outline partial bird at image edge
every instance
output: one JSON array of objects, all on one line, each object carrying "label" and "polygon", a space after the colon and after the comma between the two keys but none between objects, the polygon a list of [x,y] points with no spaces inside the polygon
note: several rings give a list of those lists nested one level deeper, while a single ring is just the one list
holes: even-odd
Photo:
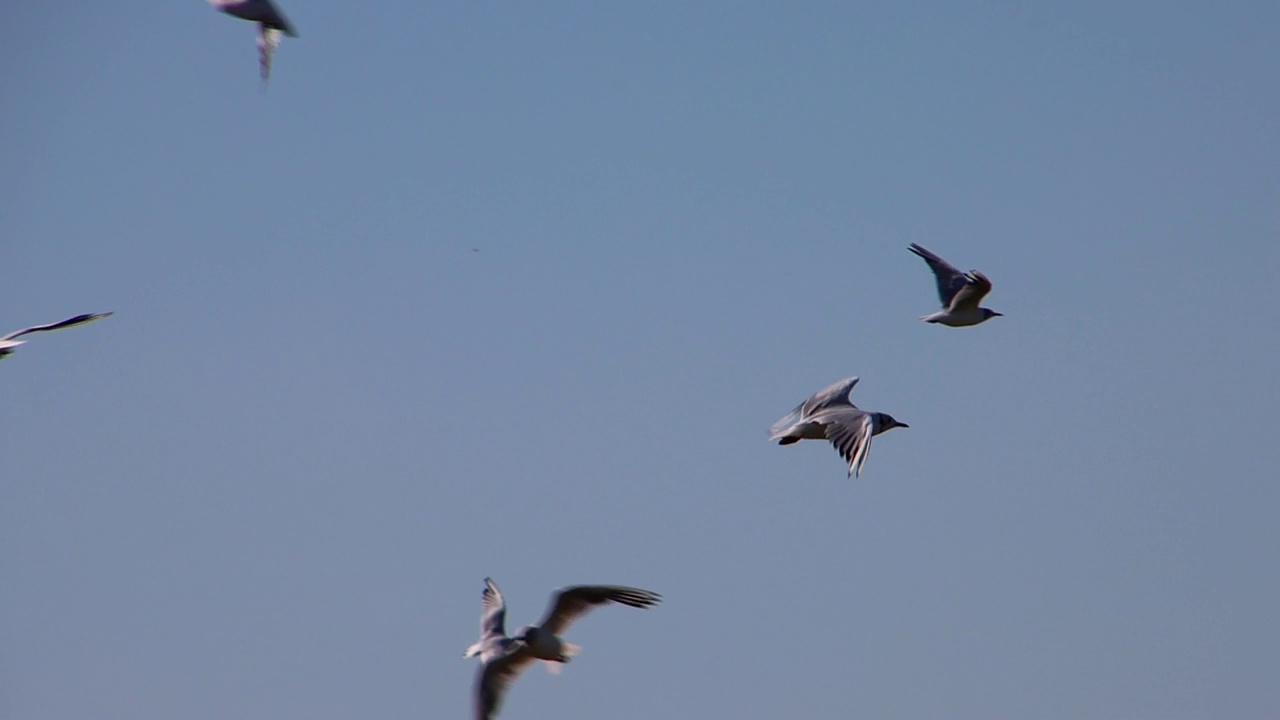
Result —
[{"label": "partial bird at image edge", "polygon": [[25,328],[8,334],[0,338],[0,360],[14,353],[16,348],[28,341],[16,339],[26,334],[51,331],[90,323],[111,316],[113,312],[93,313],[78,315],[59,322]]}]

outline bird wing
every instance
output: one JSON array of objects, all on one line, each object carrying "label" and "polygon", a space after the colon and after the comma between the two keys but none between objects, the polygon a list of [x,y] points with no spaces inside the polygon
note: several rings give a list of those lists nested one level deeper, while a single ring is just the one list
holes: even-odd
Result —
[{"label": "bird wing", "polygon": [[13,332],[0,339],[0,341],[8,341],[29,333],[57,330],[62,328],[89,323],[109,316],[113,314],[111,311],[106,313],[90,314],[83,314],[58,322],[49,324],[30,327]]},{"label": "bird wing", "polygon": [[849,475],[855,477],[859,475],[869,453],[869,448],[873,434],[873,423],[870,413],[855,409],[836,409],[814,420],[825,423],[826,437],[840,454],[849,464]]},{"label": "bird wing", "polygon": [[913,243],[908,247],[911,251],[925,260],[935,275],[939,297],[943,307],[950,307],[954,297],[960,290],[970,283],[970,278],[937,255],[918,244]]},{"label": "bird wing", "polygon": [[837,382],[815,393],[770,427],[771,440],[776,438],[796,423],[809,418],[815,413],[831,407],[855,407],[849,398],[852,389],[859,381],[859,377],[854,376]]},{"label": "bird wing", "polygon": [[278,6],[268,0],[263,0],[267,8],[266,17],[263,21],[271,27],[279,30],[291,37],[297,37],[296,31]]},{"label": "bird wing", "polygon": [[263,83],[268,82],[270,76],[272,57],[280,42],[281,31],[261,22],[258,26],[258,37],[257,44],[259,52],[260,68],[260,73]]},{"label": "bird wing", "polygon": [[508,689],[525,669],[536,660],[526,644],[517,643],[504,655],[483,664],[477,669],[473,686],[473,720],[489,720],[496,717]]},{"label": "bird wing", "polygon": [[505,637],[505,617],[506,607],[504,598],[495,582],[486,576],[485,581],[486,586],[482,594],[481,641],[495,637]]},{"label": "bird wing", "polygon": [[800,406],[801,413],[807,417],[820,410],[836,406],[843,406],[854,407],[849,397],[854,386],[859,382],[859,378],[855,376],[836,382],[813,395]]},{"label": "bird wing", "polygon": [[952,311],[977,309],[981,301],[992,289],[992,282],[981,272],[975,270],[967,275],[968,282],[956,292],[950,303],[949,308]]},{"label": "bird wing", "polygon": [[225,13],[241,19],[263,24],[270,28],[278,29],[290,37],[297,37],[296,31],[280,9],[270,0],[210,0],[216,7]]},{"label": "bird wing", "polygon": [[623,586],[593,586],[586,585],[563,588],[553,596],[545,614],[539,625],[544,629],[554,634],[558,635],[565,631],[574,621],[598,605],[614,602],[638,608],[647,608],[660,602],[661,596],[656,593],[641,589]]}]

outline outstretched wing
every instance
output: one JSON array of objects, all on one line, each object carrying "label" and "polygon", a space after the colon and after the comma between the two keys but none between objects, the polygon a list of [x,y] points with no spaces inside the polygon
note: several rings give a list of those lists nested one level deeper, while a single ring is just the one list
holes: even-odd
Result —
[{"label": "outstretched wing", "polygon": [[223,12],[232,16],[249,21],[263,24],[268,27],[280,30],[285,34],[291,37],[297,37],[296,31],[280,9],[270,0],[209,0],[213,5]]},{"label": "outstretched wing", "polygon": [[799,421],[809,418],[815,413],[828,408],[845,406],[850,407],[855,407],[849,398],[852,389],[859,381],[859,377],[854,376],[837,382],[819,391],[803,402],[782,418],[775,422],[770,428],[771,439],[775,439],[781,433],[785,431]]},{"label": "outstretched wing", "polygon": [[943,307],[950,307],[956,294],[970,283],[970,278],[966,275],[934,253],[917,244],[913,243],[908,247],[911,251],[925,260],[935,275],[939,297]]},{"label": "outstretched wing", "polygon": [[481,641],[496,637],[501,638],[506,636],[504,625],[506,608],[504,598],[496,584],[491,579],[486,577],[484,590],[482,596]]},{"label": "outstretched wing", "polygon": [[297,37],[297,34],[293,27],[278,6],[268,0],[262,0],[266,8],[265,17],[261,20],[269,26],[279,30],[291,37]]},{"label": "outstretched wing", "polygon": [[597,606],[613,602],[637,608],[646,608],[655,605],[661,601],[661,595],[646,590],[624,586],[590,586],[584,585],[561,589],[552,599],[544,616],[540,623],[541,628],[558,635],[565,631],[574,621]]},{"label": "outstretched wing", "polygon": [[489,720],[496,717],[508,689],[525,669],[536,660],[526,645],[520,643],[513,646],[507,654],[483,664],[477,669],[473,686],[473,720]]},{"label": "outstretched wing", "polygon": [[111,312],[92,314],[82,314],[59,322],[31,327],[16,331],[3,337],[0,341],[12,340],[29,333],[49,331],[88,323],[113,315]]},{"label": "outstretched wing", "polygon": [[820,418],[826,425],[826,437],[849,465],[849,475],[858,477],[869,453],[869,448],[873,434],[873,423],[870,413],[855,409],[842,409],[825,414]]},{"label": "outstretched wing", "polygon": [[954,296],[949,307],[952,311],[977,309],[981,300],[992,290],[992,283],[985,275],[975,269],[965,277],[969,280]]}]

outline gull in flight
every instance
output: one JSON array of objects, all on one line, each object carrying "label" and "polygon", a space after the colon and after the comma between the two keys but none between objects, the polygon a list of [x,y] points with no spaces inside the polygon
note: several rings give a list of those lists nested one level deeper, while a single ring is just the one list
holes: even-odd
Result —
[{"label": "gull in flight", "polygon": [[282,12],[269,0],[208,0],[214,7],[229,15],[254,22],[258,24],[258,44],[261,76],[264,84],[269,80],[272,56],[279,44],[281,34],[297,38],[297,33]]},{"label": "gull in flight", "polygon": [[16,347],[27,342],[15,339],[30,333],[50,331],[88,323],[113,315],[112,311],[98,314],[83,314],[55,323],[30,327],[10,333],[0,338],[0,359],[14,353]]},{"label": "gull in flight", "polygon": [[866,460],[872,437],[896,427],[910,427],[887,414],[860,410],[849,399],[849,395],[860,378],[852,377],[833,384],[810,397],[770,427],[770,440],[777,440],[779,445],[788,445],[803,439],[829,440],[849,465],[849,475],[857,478]]},{"label": "gull in flight", "polygon": [[485,578],[485,589],[482,596],[481,639],[467,649],[462,657],[480,656],[481,664],[476,673],[473,690],[473,720],[489,720],[497,716],[504,694],[523,670],[536,661],[543,660],[552,672],[558,673],[561,664],[565,663],[581,649],[564,641],[559,637],[573,622],[596,606],[613,602],[637,608],[648,608],[660,602],[661,596],[650,591],[624,586],[596,586],[586,585],[563,588],[554,595],[539,625],[521,627],[515,638],[506,637],[504,628],[506,605],[500,590],[490,578]]},{"label": "gull in flight", "polygon": [[979,307],[980,300],[992,290],[992,283],[984,274],[976,270],[967,273],[963,273],[937,255],[918,244],[912,243],[908,248],[915,254],[923,258],[935,274],[938,292],[943,310],[919,318],[930,323],[938,323],[953,327],[961,327],[979,324],[1002,313]]}]

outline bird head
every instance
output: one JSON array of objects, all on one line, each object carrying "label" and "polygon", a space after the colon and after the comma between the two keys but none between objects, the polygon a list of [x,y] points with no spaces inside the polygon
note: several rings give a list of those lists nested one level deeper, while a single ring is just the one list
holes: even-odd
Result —
[{"label": "bird head", "polygon": [[907,424],[896,420],[892,416],[885,413],[877,413],[878,422],[879,428],[878,432],[883,432],[897,427],[910,428]]}]

